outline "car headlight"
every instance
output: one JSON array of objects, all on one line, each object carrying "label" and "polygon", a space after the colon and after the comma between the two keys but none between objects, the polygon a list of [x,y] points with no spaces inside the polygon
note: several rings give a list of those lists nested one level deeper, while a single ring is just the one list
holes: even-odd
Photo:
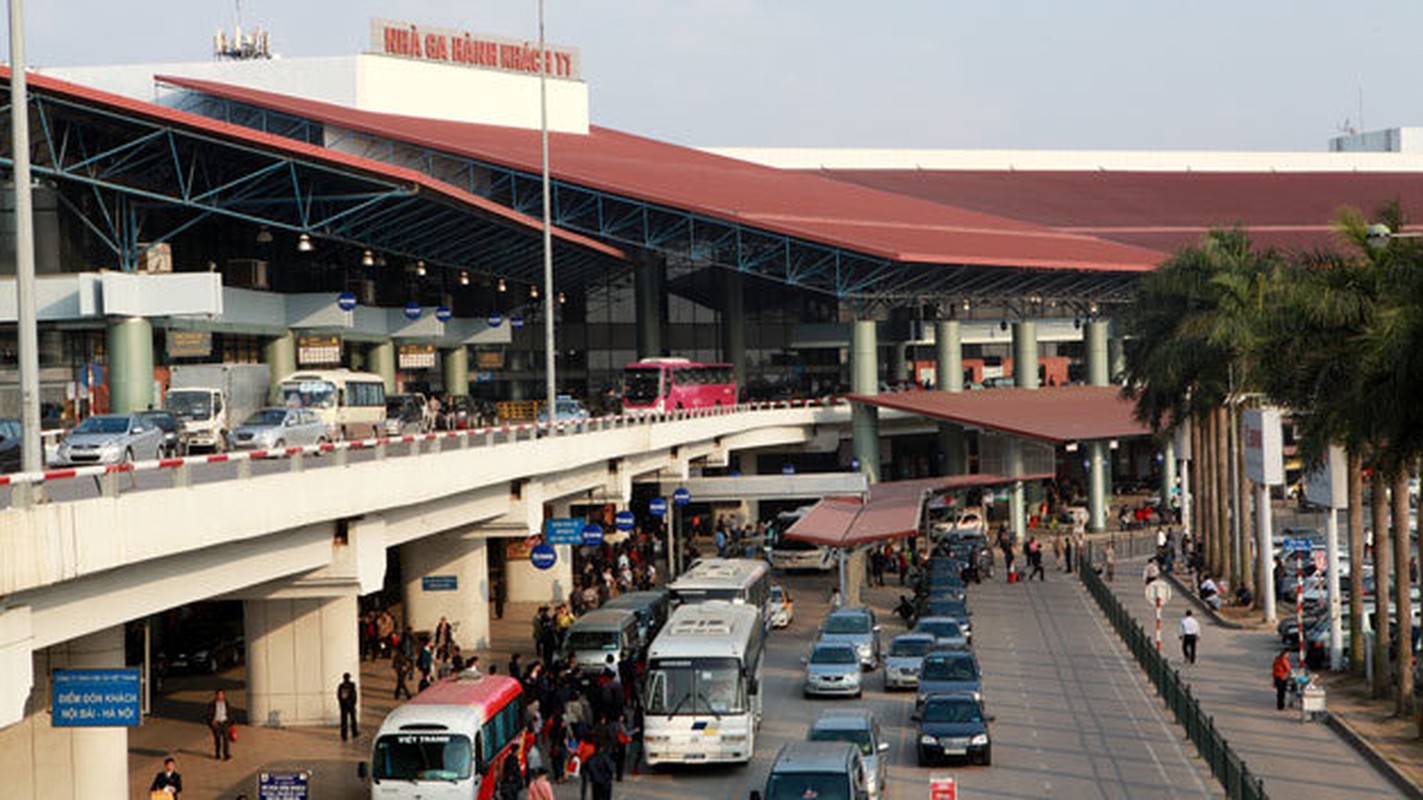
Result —
[{"label": "car headlight", "polygon": [[970,744],[974,746],[983,746],[989,744],[989,738],[987,734],[979,734],[972,737]]},{"label": "car headlight", "polygon": [[920,735],[920,744],[931,746],[937,745],[938,742],[936,736],[925,734]]},{"label": "car headlight", "polygon": [[975,701],[982,702],[982,696],[981,691],[976,691],[972,692]]}]

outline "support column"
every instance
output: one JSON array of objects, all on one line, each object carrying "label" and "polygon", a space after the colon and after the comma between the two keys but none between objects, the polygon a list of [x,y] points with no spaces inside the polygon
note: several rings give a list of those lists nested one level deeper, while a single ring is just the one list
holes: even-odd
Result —
[{"label": "support column", "polygon": [[1108,337],[1108,322],[1101,320],[1091,320],[1084,325],[1084,354],[1086,383],[1090,386],[1107,386],[1110,382],[1110,371]]},{"label": "support column", "polygon": [[154,360],[152,326],[148,319],[139,316],[110,320],[106,333],[106,341],[109,375],[110,411],[114,413],[126,413],[144,410],[156,406],[154,394]]},{"label": "support column", "polygon": [[1011,486],[1010,501],[1010,522],[1015,541],[1021,542],[1026,537],[1027,527],[1027,508],[1025,483],[1021,478],[1024,472],[1022,442],[1018,437],[1011,437],[1008,442],[1007,456],[1009,477],[1016,478]]},{"label": "support column", "polygon": [[1032,320],[1021,320],[1013,324],[1012,333],[1012,346],[1014,358],[1013,375],[1015,388],[1036,389],[1040,386],[1038,368],[1039,364],[1038,345],[1036,334],[1036,322]]},{"label": "support column", "polygon": [[280,397],[279,386],[284,379],[297,371],[295,335],[290,330],[283,335],[267,339],[263,345],[263,362],[269,366],[269,402],[274,402]]},{"label": "support column", "polygon": [[468,349],[463,345],[442,351],[442,359],[444,391],[451,396],[469,396],[469,372]]},{"label": "support column", "polygon": [[[509,602],[557,603],[565,601],[576,584],[572,564],[572,547],[568,545],[555,545],[556,559],[554,566],[546,570],[537,569],[527,557],[506,560],[506,584]],[[571,515],[571,504],[566,500],[543,504],[545,516],[553,518],[565,518]],[[537,522],[542,529],[543,516]]]},{"label": "support column", "polygon": [[1161,480],[1161,495],[1164,506],[1169,510],[1172,506],[1172,497],[1180,497],[1177,493],[1177,468],[1176,451],[1174,439],[1168,437],[1163,445]]},{"label": "support column", "polygon": [[358,615],[356,588],[348,593],[333,597],[282,598],[244,601],[244,620],[247,649],[247,712],[250,725],[274,727],[340,724],[334,689],[341,681],[343,673],[361,674],[356,620]]},{"label": "support column", "polygon": [[1108,442],[1101,440],[1094,440],[1086,443],[1088,459],[1089,485],[1089,530],[1093,532],[1101,532],[1106,529],[1107,511],[1107,466]]},{"label": "support column", "polygon": [[723,291],[722,340],[724,359],[731,364],[734,377],[738,387],[745,387],[746,357],[745,330],[746,326],[745,313],[744,278],[740,271],[732,270],[725,270],[720,273]]},{"label": "support column", "polygon": [[1108,339],[1108,358],[1109,382],[1116,380],[1125,370],[1125,353],[1123,340],[1119,337],[1113,337]]},{"label": "support column", "polygon": [[[853,324],[851,359],[852,392],[861,395],[874,395],[878,393],[878,378],[876,324],[874,320],[856,320]],[[879,482],[880,473],[879,434],[877,408],[861,403],[854,403],[852,409],[853,451],[870,483]]]},{"label": "support column", "polygon": [[433,631],[442,616],[454,626],[454,639],[466,653],[487,649],[489,642],[489,584],[487,540],[473,529],[464,529],[428,536],[400,547],[400,561],[406,624],[416,631]]},{"label": "support column", "polygon": [[[1273,624],[1276,620],[1276,592],[1273,577],[1272,513],[1268,485],[1258,485],[1256,510],[1258,518],[1257,532],[1260,539],[1259,552],[1264,555],[1258,559],[1258,596],[1261,600],[1266,624]],[[1331,575],[1331,579],[1337,578],[1337,570]],[[1337,537],[1337,527],[1333,533]]]},{"label": "support column", "polygon": [[396,393],[396,351],[394,343],[388,339],[370,345],[367,351],[368,370],[382,378],[387,395]]},{"label": "support column", "polygon": [[[961,329],[959,320],[941,320],[936,323],[935,341],[936,345],[936,386],[937,390],[957,393],[963,391],[963,378]],[[959,475],[968,473],[968,463],[966,439],[962,426],[953,423],[941,422],[938,427],[941,453],[945,456],[944,475]]]},{"label": "support column", "polygon": [[663,349],[662,330],[661,273],[665,268],[664,261],[659,258],[645,257],[634,262],[634,294],[635,302],[637,352],[639,359],[660,356]]},{"label": "support column", "polygon": [[862,590],[866,577],[866,567],[867,553],[865,547],[855,547],[848,551],[845,563],[846,568],[845,585],[842,591],[844,605],[850,607],[862,605]]},{"label": "support column", "polygon": [[911,365],[908,356],[909,342],[897,341],[891,343],[891,375],[894,382],[902,383],[911,380]]}]

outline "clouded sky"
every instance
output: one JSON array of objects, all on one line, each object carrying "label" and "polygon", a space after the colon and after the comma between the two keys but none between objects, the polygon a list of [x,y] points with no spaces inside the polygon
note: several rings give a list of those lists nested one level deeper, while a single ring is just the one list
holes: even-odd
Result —
[{"label": "clouded sky", "polygon": [[[695,145],[1094,149],[1204,149],[1321,150],[1342,123],[1360,124],[1360,90],[1367,128],[1423,125],[1423,4],[1414,0],[1006,0],[547,0],[548,40],[580,47],[595,123],[649,136]],[[26,4],[29,61],[40,66],[207,59],[214,30],[237,21],[233,0],[31,0]],[[243,21],[272,31],[275,49],[286,56],[337,55],[367,50],[371,16],[522,38],[536,38],[537,0],[246,0]]]}]

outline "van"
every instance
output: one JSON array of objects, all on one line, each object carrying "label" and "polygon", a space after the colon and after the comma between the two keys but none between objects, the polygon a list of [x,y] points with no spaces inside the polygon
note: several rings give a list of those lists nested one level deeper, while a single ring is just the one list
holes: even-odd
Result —
[{"label": "van", "polygon": [[753,790],[750,794],[751,800],[803,800],[807,798],[842,798],[846,800],[869,800],[869,788],[862,756],[859,748],[845,741],[803,741],[786,743],[778,753],[768,775],[763,793]]},{"label": "van", "polygon": [[638,618],[634,612],[624,609],[599,608],[585,613],[570,626],[564,641],[564,652],[574,656],[577,669],[584,673],[599,673],[607,664],[607,656],[612,655],[615,663],[624,660],[634,660],[640,656],[641,652]]},{"label": "van", "polygon": [[669,605],[668,592],[664,589],[657,589],[625,593],[607,601],[600,608],[632,611],[637,616],[639,641],[639,650],[645,650],[662,627],[668,616]]}]

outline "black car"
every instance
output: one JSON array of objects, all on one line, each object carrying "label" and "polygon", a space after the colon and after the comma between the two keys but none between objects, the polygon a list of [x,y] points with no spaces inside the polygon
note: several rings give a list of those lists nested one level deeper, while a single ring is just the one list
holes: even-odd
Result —
[{"label": "black car", "polygon": [[947,758],[962,758],[989,766],[992,760],[992,747],[988,724],[992,719],[984,713],[982,702],[967,694],[934,694],[926,697],[918,716],[918,741],[917,748],[918,764],[923,767]]},{"label": "black car", "polygon": [[0,473],[13,473],[21,471],[22,450],[21,446],[22,438],[22,425],[20,420],[9,418],[0,418]]},{"label": "black car", "polygon": [[163,438],[162,451],[165,456],[171,457],[177,454],[179,450],[180,433],[181,423],[173,414],[165,410],[151,410],[138,413],[140,418],[154,425],[163,431]]}]

